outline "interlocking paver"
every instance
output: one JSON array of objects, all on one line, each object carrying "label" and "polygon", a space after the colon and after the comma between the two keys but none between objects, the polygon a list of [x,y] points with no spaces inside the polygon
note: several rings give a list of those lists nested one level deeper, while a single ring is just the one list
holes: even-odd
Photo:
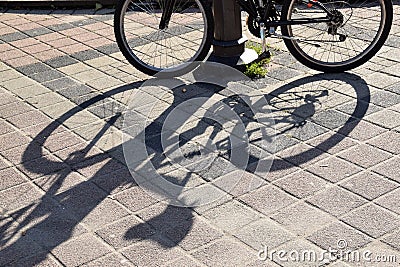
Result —
[{"label": "interlocking paver", "polygon": [[391,154],[382,150],[373,147],[365,144],[360,144],[338,154],[340,158],[347,160],[358,165],[362,167],[367,168],[371,167],[381,162],[390,158]]},{"label": "interlocking paver", "polygon": [[305,171],[301,171],[289,175],[285,177],[274,182],[274,184],[293,195],[299,198],[304,198],[308,196],[312,195],[321,190],[325,188],[328,184],[327,182],[317,176]]},{"label": "interlocking paver", "polygon": [[241,228],[234,232],[234,236],[238,238],[256,250],[264,249],[263,248],[264,245],[271,249],[291,240],[295,238],[294,234],[291,233],[272,220],[270,219],[264,218],[251,223]]},{"label": "interlocking paver", "polygon": [[361,171],[362,169],[353,164],[346,161],[338,158],[334,156],[328,158],[314,164],[310,166],[306,167],[307,170],[331,182],[335,183],[352,175],[356,173]]},{"label": "interlocking paver", "polygon": [[341,183],[341,185],[351,191],[364,197],[369,200],[372,200],[389,192],[393,190],[399,186],[399,184],[391,181],[379,175],[369,172],[362,172]]},{"label": "interlocking paver", "polygon": [[285,207],[295,202],[297,199],[274,186],[268,185],[261,188],[244,195],[239,198],[247,204],[259,211],[265,214],[273,213],[272,212]]},{"label": "interlocking paver", "polygon": [[376,200],[376,203],[382,206],[399,214],[400,214],[399,199],[400,199],[399,194],[400,190],[397,189],[385,195]]},{"label": "interlocking paver", "polygon": [[366,201],[360,197],[348,191],[336,186],[334,186],[322,191],[308,199],[307,201],[317,207],[335,216],[339,216],[348,212],[355,208],[356,208],[366,203]]},{"label": "interlocking paver", "polygon": [[60,261],[69,266],[75,266],[80,265],[87,262],[111,252],[109,248],[100,241],[91,235],[82,235],[69,241],[61,244],[52,250],[52,252]]},{"label": "interlocking paver", "polygon": [[372,241],[372,238],[371,238],[359,231],[341,222],[335,222],[319,230],[306,238],[320,247],[326,250],[330,248],[335,249],[341,248],[342,244],[338,244],[338,241],[344,240],[346,243],[346,249],[354,249],[362,247]]},{"label": "interlocking paver", "polygon": [[251,250],[243,244],[231,239],[225,238],[219,240],[211,245],[198,250],[192,253],[193,257],[194,257],[208,266],[241,266],[248,262],[256,257],[256,253]]},{"label": "interlocking paver", "polygon": [[375,138],[368,141],[367,143],[374,146],[394,154],[400,154],[400,133],[398,133],[394,131],[389,131]]},{"label": "interlocking paver", "polygon": [[359,230],[364,232],[375,238],[379,237],[395,229],[399,226],[399,222],[396,216],[389,212],[377,206],[372,204],[373,205],[367,205],[353,211],[342,218],[343,221],[354,227]]},{"label": "interlocking paver", "polygon": [[260,215],[239,202],[235,201],[231,201],[211,209],[204,213],[204,217],[219,227],[220,229],[231,232],[236,229],[244,226],[261,217]]},{"label": "interlocking paver", "polygon": [[398,167],[400,163],[400,158],[398,157],[394,157],[372,168],[372,170],[393,180],[400,182],[400,178],[398,170]]},{"label": "interlocking paver", "polygon": [[272,219],[283,225],[287,229],[297,234],[302,236],[306,236],[311,234],[334,220],[334,218],[325,212],[310,205],[306,203],[300,203],[284,208],[273,215],[272,214]]}]

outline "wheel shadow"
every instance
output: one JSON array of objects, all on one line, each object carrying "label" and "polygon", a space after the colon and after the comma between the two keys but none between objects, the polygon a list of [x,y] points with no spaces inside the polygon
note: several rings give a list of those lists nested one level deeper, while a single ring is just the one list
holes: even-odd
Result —
[{"label": "wheel shadow", "polygon": [[[46,259],[50,251],[74,236],[80,223],[113,192],[122,186],[129,188],[137,186],[136,180],[130,174],[128,168],[109,154],[124,154],[122,145],[104,153],[92,155],[90,151],[110,127],[117,124],[122,118],[121,114],[114,114],[86,147],[73,153],[63,162],[50,161],[44,154],[42,150],[48,137],[63,123],[81,111],[115,95],[139,88],[142,83],[135,83],[114,89],[88,100],[64,114],[39,133],[25,151],[23,161],[28,163],[33,154],[38,158],[34,164],[24,163],[24,167],[32,173],[44,175],[43,166],[54,170],[51,184],[42,197],[34,203],[10,213],[0,226],[0,265],[20,265],[24,258],[29,258],[29,265],[38,264]],[[287,162],[295,162],[301,164],[311,161],[343,140],[357,125],[367,112],[370,100],[370,91],[365,81],[356,75],[347,73],[338,75],[320,74],[300,79],[280,87],[265,95],[268,103],[277,105],[285,92],[309,83],[330,80],[340,80],[352,87],[357,97],[354,111],[333,135],[309,150],[281,159],[276,159],[270,164],[262,164],[263,158],[250,157],[246,170],[253,173],[274,172],[288,168]],[[121,239],[132,242],[149,239],[154,241],[165,247],[173,247],[180,243],[193,227],[195,212],[192,208],[167,205],[161,213],[131,227],[121,235]],[[160,126],[176,106],[190,98],[201,97],[209,98],[219,91],[204,85],[204,90],[185,92],[179,87],[172,90],[173,100],[171,105],[146,126],[145,142],[154,154],[150,162],[157,171],[168,167],[168,160],[164,155],[159,141],[162,129]],[[287,115],[272,115],[276,121],[290,126],[279,134],[285,134],[310,122],[316,111],[316,103],[328,93],[323,90],[313,95],[294,96],[301,104],[283,111]],[[105,159],[109,158],[99,170],[86,180],[78,183],[58,194],[72,171],[69,167],[66,172],[65,166],[73,166],[72,170],[77,171],[76,167],[83,168],[90,167]],[[180,145],[186,144],[209,130],[212,140],[222,128],[208,119],[201,119],[199,123],[181,135],[186,137],[180,140]],[[244,103],[231,96],[221,100],[236,112],[243,112],[242,122],[246,127],[256,120]],[[167,172],[163,177],[169,181],[182,186],[188,183],[190,176],[178,179]],[[230,150],[229,145],[224,140],[216,142],[218,150]],[[116,166],[121,166],[121,175],[115,179],[109,174],[115,171]],[[99,186],[98,180],[108,176],[106,187]],[[226,160],[230,160],[226,153],[220,155]],[[167,235],[171,232],[179,231],[179,234]],[[203,87],[198,83],[195,90]],[[218,112],[219,108],[215,107],[212,112]]]}]

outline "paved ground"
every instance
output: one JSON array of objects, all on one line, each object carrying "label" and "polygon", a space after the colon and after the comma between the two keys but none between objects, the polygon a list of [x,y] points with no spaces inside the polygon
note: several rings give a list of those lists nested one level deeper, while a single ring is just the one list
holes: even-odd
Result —
[{"label": "paved ground", "polygon": [[[259,90],[248,93],[254,96],[264,94],[269,99],[278,131],[276,138],[276,158],[269,173],[254,172],[249,163],[248,172],[234,171],[223,176],[226,180],[244,173],[244,180],[221,200],[202,207],[184,208],[170,206],[151,197],[138,187],[125,165],[121,145],[121,117],[116,116],[128,99],[147,78],[124,61],[115,44],[112,27],[112,9],[95,13],[91,10],[34,11],[8,10],[0,14],[0,216],[0,265],[33,266],[78,266],[160,266],[315,266],[322,263],[279,259],[276,253],[272,260],[261,261],[256,254],[266,246],[269,252],[280,250],[291,252],[292,258],[305,251],[319,253],[331,247],[360,252],[371,251],[373,261],[378,256],[386,256],[386,261],[393,261],[396,256],[397,263],[367,263],[365,257],[358,262],[331,259],[330,266],[398,266],[400,259],[400,156],[400,7],[395,5],[395,18],[390,38],[377,57],[350,73],[338,75],[319,75],[302,66],[283,50],[273,58],[267,78],[259,81]],[[158,138],[163,120],[169,107],[193,96],[204,96],[220,99],[222,95],[204,88],[189,90],[175,90],[166,95],[155,94],[142,101],[143,107],[155,100],[159,102],[158,115],[154,115],[146,136],[146,143],[153,154],[153,160],[160,155]],[[187,177],[186,183],[194,185],[204,184],[230,170],[223,153],[207,172],[191,173],[172,164],[157,164],[157,171],[179,181]],[[201,139],[194,126],[188,125],[185,137],[191,141]],[[243,110],[246,130],[252,132],[257,128]],[[255,133],[250,139],[253,150],[262,149]],[[225,131],[217,131],[216,141],[228,138]],[[249,190],[248,184],[258,184]],[[146,176],[146,170],[142,171],[138,174]],[[279,41],[274,46],[283,46]]]}]

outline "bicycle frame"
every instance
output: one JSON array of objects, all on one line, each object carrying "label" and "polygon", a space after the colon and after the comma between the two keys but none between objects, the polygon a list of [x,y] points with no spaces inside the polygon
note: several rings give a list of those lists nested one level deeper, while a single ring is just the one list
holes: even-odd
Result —
[{"label": "bicycle frame", "polygon": [[[319,7],[328,14],[326,17],[317,18],[309,19],[304,19],[282,20],[283,19],[268,21],[269,15],[270,6],[274,5],[273,0],[266,0],[266,3],[263,3],[263,0],[259,0],[259,2],[252,0],[236,0],[239,5],[251,16],[255,18],[259,18],[260,22],[265,23],[267,28],[272,27],[284,26],[289,25],[297,25],[317,23],[326,22],[330,22],[332,15],[330,11],[321,3],[316,0],[308,0],[307,4],[311,6],[315,5]],[[262,10],[266,10],[263,15],[263,17],[260,16]]]}]

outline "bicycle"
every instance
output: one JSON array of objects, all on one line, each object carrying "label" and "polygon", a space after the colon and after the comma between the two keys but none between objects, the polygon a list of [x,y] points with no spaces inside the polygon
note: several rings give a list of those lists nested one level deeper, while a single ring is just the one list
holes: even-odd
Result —
[{"label": "bicycle", "polygon": [[[265,38],[270,37],[282,38],[288,50],[299,62],[313,69],[324,72],[343,72],[357,67],[363,64],[373,57],[383,45],[389,34],[393,17],[393,8],[391,0],[350,0],[344,1],[320,0],[284,0],[280,10],[274,0],[236,0],[242,9],[248,13],[247,23],[250,33],[262,39],[263,50],[266,51]],[[186,67],[184,63],[205,60],[210,50],[213,39],[213,17],[211,9],[212,3],[207,0],[120,0],[117,5],[114,17],[114,27],[116,39],[119,47],[126,59],[135,67],[146,74],[153,75],[164,70],[174,72]],[[279,26],[281,30],[281,34],[276,33]]]}]

